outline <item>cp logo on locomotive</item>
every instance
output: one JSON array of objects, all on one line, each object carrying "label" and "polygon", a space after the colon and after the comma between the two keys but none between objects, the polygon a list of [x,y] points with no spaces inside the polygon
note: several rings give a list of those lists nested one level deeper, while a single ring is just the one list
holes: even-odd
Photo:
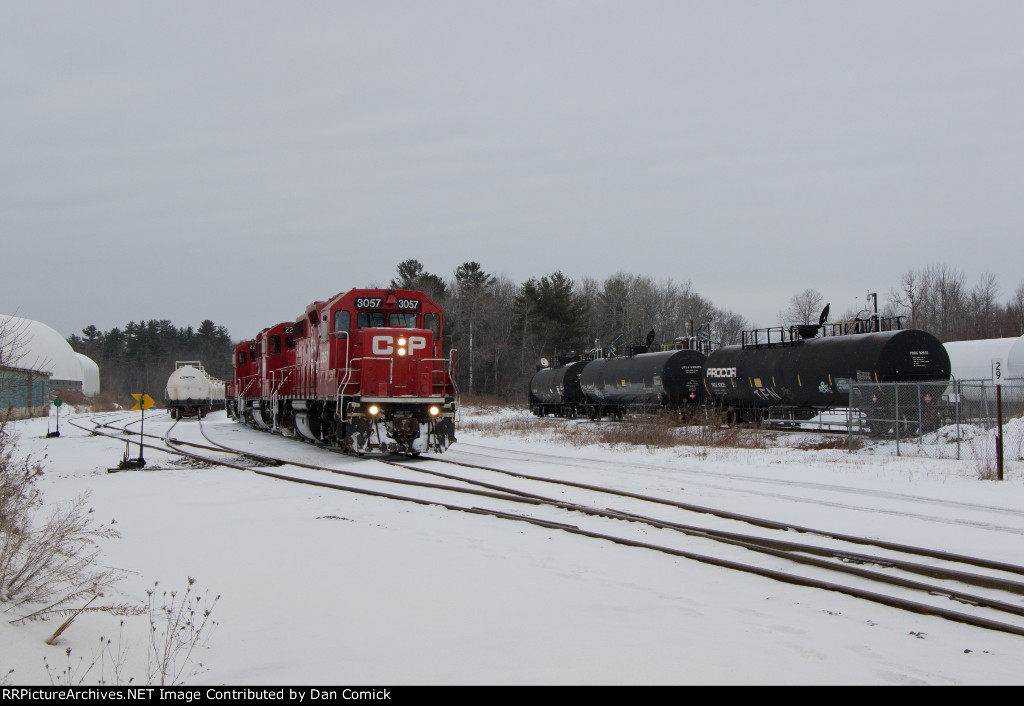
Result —
[{"label": "cp logo on locomotive", "polygon": [[[374,355],[392,355],[395,351],[395,337],[387,335],[379,335],[372,338],[372,351]],[[427,348],[427,341],[425,337],[421,336],[410,336],[408,339],[408,353],[411,354],[415,351]]]}]

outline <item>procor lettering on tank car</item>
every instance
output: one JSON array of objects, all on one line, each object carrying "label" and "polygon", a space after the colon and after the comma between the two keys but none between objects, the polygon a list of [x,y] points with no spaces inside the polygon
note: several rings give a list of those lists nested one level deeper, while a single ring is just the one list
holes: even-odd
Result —
[{"label": "procor lettering on tank car", "polygon": [[791,420],[809,419],[824,410],[853,406],[876,417],[886,417],[889,411],[881,408],[884,396],[876,395],[851,400],[851,384],[860,383],[922,382],[913,391],[919,400],[904,399],[904,405],[920,403],[937,409],[950,376],[950,360],[941,342],[930,333],[909,329],[817,337],[807,336],[811,331],[761,344],[755,335],[745,344],[720,347],[708,356],[704,378],[704,391],[709,401],[726,414],[729,421],[760,422],[766,412],[784,412]]},{"label": "procor lettering on tank car", "polygon": [[442,314],[440,308],[422,292],[390,289],[354,289],[327,300],[312,303],[298,319],[270,327],[235,348],[235,376],[229,388],[230,411],[237,419],[255,427],[339,447],[360,454],[371,451],[417,454],[424,451],[443,452],[455,439],[456,391],[452,375],[454,350],[445,358],[442,349]]}]

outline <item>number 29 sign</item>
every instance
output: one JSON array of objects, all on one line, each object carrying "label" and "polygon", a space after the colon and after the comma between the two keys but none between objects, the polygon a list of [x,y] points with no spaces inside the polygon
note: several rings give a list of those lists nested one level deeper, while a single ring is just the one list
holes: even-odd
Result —
[{"label": "number 29 sign", "polygon": [[995,358],[991,360],[992,374],[992,382],[997,385],[1003,384],[1005,375],[1005,360],[1001,358]]}]

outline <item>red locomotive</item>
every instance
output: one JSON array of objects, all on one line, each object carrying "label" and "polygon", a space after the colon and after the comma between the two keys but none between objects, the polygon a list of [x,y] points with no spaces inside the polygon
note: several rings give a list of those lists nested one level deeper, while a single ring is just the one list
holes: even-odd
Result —
[{"label": "red locomotive", "polygon": [[360,454],[373,450],[411,454],[427,451],[443,452],[454,440],[456,399],[451,360],[442,354],[442,312],[423,292],[385,289],[354,289],[326,301],[313,302],[296,321],[276,324],[234,348],[234,379],[227,385],[228,409],[233,417],[253,426],[332,445]]}]

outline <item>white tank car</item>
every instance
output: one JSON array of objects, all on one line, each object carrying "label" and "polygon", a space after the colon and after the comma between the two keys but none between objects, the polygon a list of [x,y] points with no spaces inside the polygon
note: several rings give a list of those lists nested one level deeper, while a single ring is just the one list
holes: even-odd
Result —
[{"label": "white tank car", "polygon": [[[995,399],[995,390],[992,384],[992,359],[1001,359],[1005,362],[1004,379],[1004,399],[1008,396],[1013,399],[1024,397],[1024,336],[1020,337],[951,342],[943,344],[950,358],[952,378],[957,381],[977,381],[965,383],[961,389],[961,399],[974,402]],[[950,395],[955,393],[950,389]]]},{"label": "white tank car", "polygon": [[165,390],[165,403],[173,419],[193,415],[202,417],[212,409],[223,408],[225,401],[225,383],[208,375],[199,361],[177,361],[175,370],[169,377]]}]

